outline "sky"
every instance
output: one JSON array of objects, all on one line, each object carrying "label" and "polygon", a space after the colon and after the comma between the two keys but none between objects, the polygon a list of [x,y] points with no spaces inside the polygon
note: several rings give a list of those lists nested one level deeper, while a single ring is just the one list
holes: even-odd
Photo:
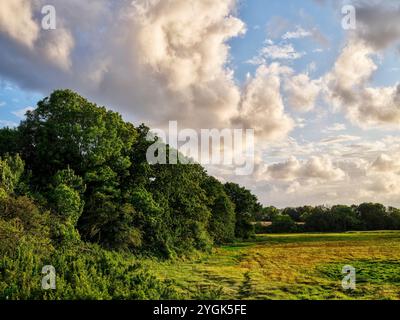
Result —
[{"label": "sky", "polygon": [[[253,191],[264,205],[284,206],[349,204],[374,201],[400,207],[400,3],[396,0],[350,0],[344,1],[322,0],[134,0],[87,0],[1,0],[0,8],[0,126],[17,126],[27,110],[32,110],[38,101],[56,89],[69,87],[91,100],[121,113],[126,120],[138,124],[143,122],[152,127],[166,128],[169,121],[178,121],[180,128],[206,129],[250,128],[255,130],[256,139],[255,171],[249,176],[239,176],[229,169],[220,165],[206,168],[222,181],[232,181],[242,184]],[[47,15],[41,11],[44,5],[54,5],[56,16],[56,30],[43,28],[42,21]],[[356,27],[347,31],[342,25],[344,4],[354,6]]]}]

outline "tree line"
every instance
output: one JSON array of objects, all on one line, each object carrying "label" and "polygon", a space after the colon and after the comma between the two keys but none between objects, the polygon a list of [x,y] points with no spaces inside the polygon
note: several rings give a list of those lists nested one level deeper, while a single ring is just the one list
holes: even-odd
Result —
[{"label": "tree line", "polygon": [[274,207],[265,207],[256,213],[255,219],[258,221],[269,221],[273,224],[266,226],[259,223],[255,225],[258,233],[268,232],[334,232],[386,230],[400,230],[400,210],[393,207],[387,207],[378,203],[361,203],[363,204],[350,206],[342,205],[336,205],[331,207],[323,206],[306,206],[294,208],[286,208],[280,210]]}]

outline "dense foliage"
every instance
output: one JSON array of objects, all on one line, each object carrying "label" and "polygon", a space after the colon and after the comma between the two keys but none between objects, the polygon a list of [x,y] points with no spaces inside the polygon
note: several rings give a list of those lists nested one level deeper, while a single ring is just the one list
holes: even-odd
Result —
[{"label": "dense foliage", "polygon": [[[97,106],[70,90],[60,90],[39,102],[35,110],[27,113],[25,120],[16,129],[2,128],[0,134],[0,299],[45,299],[174,298],[176,294],[167,283],[160,282],[147,273],[135,257],[143,255],[165,258],[186,255],[198,250],[207,251],[214,245],[251,237],[255,234],[251,222],[257,200],[249,191],[234,184],[224,185],[208,175],[201,165],[176,163],[168,165],[147,163],[146,154],[148,148],[156,142],[161,144],[168,155],[169,147],[148,134],[150,129],[143,125],[136,127],[123,120],[119,114]],[[57,269],[57,290],[48,292],[41,290],[41,270],[47,263]]]}]

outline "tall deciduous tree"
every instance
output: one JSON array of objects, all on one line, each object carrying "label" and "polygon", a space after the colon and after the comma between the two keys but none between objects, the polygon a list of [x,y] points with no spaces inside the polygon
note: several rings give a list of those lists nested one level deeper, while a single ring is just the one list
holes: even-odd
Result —
[{"label": "tall deciduous tree", "polygon": [[252,223],[254,221],[255,213],[260,210],[260,206],[258,202],[256,197],[248,190],[234,183],[225,183],[225,190],[227,194],[235,205],[236,220],[235,233],[236,237],[240,238],[245,239],[251,238],[254,234],[254,227]]}]

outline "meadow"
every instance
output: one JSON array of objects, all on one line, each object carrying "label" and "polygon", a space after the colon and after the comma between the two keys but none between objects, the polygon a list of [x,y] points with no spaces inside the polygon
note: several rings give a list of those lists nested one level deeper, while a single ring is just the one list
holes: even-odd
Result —
[{"label": "meadow", "polygon": [[[260,235],[253,241],[238,243],[217,248],[211,254],[203,255],[193,259],[162,262],[153,260],[146,260],[146,266],[161,279],[170,280],[182,295],[188,299],[286,299],[400,299],[400,232],[381,231],[383,232],[358,232],[319,234],[294,234]],[[344,265],[350,265],[356,268],[357,285],[355,290],[344,290],[341,285],[344,276],[341,272]]]}]

